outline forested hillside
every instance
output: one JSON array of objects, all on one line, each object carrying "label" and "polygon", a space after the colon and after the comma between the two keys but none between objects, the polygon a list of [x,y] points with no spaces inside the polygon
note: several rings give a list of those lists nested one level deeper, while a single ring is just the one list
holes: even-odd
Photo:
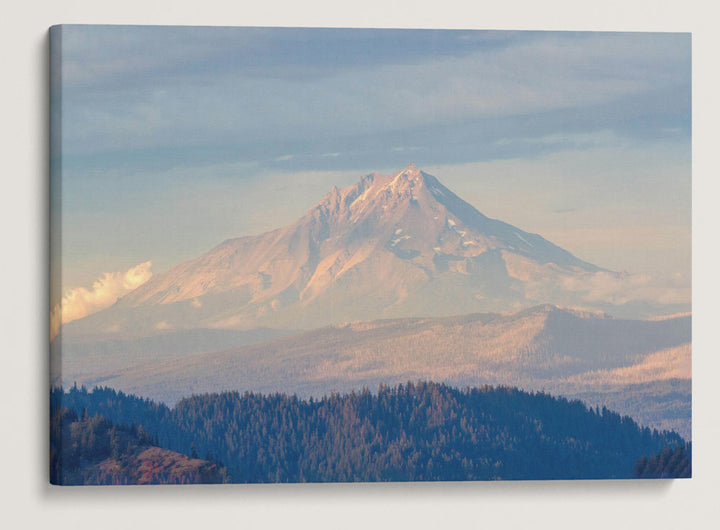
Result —
[{"label": "forested hillside", "polygon": [[688,478],[692,476],[691,461],[692,459],[690,446],[677,446],[673,449],[666,447],[658,454],[652,454],[649,458],[644,454],[638,461],[634,469],[634,478]]},{"label": "forested hillside", "polygon": [[142,426],[138,427],[134,424],[129,427],[116,426],[101,415],[88,416],[84,409],[79,418],[75,411],[61,406],[52,408],[50,428],[50,482],[57,485],[104,485],[159,484],[220,483],[227,480],[227,471],[218,464],[157,447],[155,441]]},{"label": "forested hillside", "polygon": [[335,393],[318,400],[304,400],[282,394],[265,395],[231,392],[195,396],[181,400],[174,409],[106,388],[91,391],[75,388],[64,394],[59,388],[52,392],[52,402],[93,417],[97,413],[118,425],[138,425],[163,447],[188,454],[193,452],[226,465],[232,482],[375,481],[396,480],[489,480],[604,478],[631,478],[641,456],[660,453],[667,447],[685,447],[685,442],[676,434],[642,429],[631,419],[605,409],[589,409],[580,402],[503,387],[487,387],[459,390],[441,384],[420,382],[391,387],[381,386],[376,394],[366,391],[340,395]]}]

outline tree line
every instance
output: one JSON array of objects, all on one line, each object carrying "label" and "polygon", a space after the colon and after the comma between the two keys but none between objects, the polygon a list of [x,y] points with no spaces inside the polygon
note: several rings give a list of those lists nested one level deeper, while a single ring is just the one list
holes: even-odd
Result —
[{"label": "tree line", "polygon": [[344,394],[333,393],[318,399],[304,399],[279,393],[271,394],[228,392],[198,395],[182,399],[174,408],[107,388],[52,389],[53,406],[103,417],[117,425],[136,425],[161,447],[187,454],[193,454],[226,467],[231,482],[295,482],[358,481],[567,479],[626,478],[638,476],[637,461],[643,455],[662,454],[664,449],[689,451],[689,446],[678,434],[641,428],[630,418],[603,408],[589,408],[581,402],[507,387],[456,388],[432,382],[419,382],[392,386],[381,385],[376,393],[366,390]]}]

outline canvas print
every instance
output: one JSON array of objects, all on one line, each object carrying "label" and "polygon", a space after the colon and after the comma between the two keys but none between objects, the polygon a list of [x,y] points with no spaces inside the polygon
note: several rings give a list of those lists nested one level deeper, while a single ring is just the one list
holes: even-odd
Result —
[{"label": "canvas print", "polygon": [[645,33],[311,28],[109,26],[65,25],[51,28],[51,150],[50,481],[58,485],[678,478],[691,476],[691,34]]}]

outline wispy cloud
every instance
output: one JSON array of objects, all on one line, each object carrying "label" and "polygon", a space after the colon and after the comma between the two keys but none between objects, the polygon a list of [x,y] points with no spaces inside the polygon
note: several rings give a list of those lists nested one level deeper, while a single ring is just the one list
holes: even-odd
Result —
[{"label": "wispy cloud", "polygon": [[[306,146],[316,143],[314,155],[345,150],[344,141],[367,153],[378,137],[390,136],[395,143],[414,128],[432,127],[432,133],[422,137],[422,149],[439,141],[437,136],[447,129],[478,120],[536,116],[531,125],[522,118],[511,134],[545,136],[547,147],[562,141],[562,124],[574,123],[581,130],[595,131],[599,116],[623,116],[613,125],[649,129],[647,114],[684,113],[685,121],[658,124],[666,129],[689,127],[690,38],[686,35],[602,33],[478,33],[476,43],[455,32],[412,32],[275,30],[188,28],[184,30],[108,29],[68,29],[66,70],[68,85],[63,94],[68,126],[63,136],[69,151],[98,153],[126,149],[152,150],[178,144],[186,148],[228,143],[245,152],[238,155],[270,161],[282,153],[268,153],[277,145]],[[584,115],[554,123],[543,113],[582,110]],[[468,131],[473,138],[489,128],[478,122]],[[612,110],[591,108],[611,102],[621,106]],[[304,66],[297,75],[286,75],[300,61]],[[295,163],[312,159],[296,156]],[[642,97],[642,104],[628,98]],[[539,130],[543,119],[547,130]]]},{"label": "wispy cloud", "polygon": [[60,304],[53,308],[50,318],[50,335],[51,341],[58,333],[61,325],[84,317],[110,306],[116,302],[118,298],[140,286],[151,278],[152,274],[150,270],[153,262],[147,261],[122,272],[105,273],[94,282],[91,289],[80,287],[74,288],[65,293]]},{"label": "wispy cloud", "polygon": [[500,146],[519,146],[523,144],[538,144],[548,146],[556,146],[562,148],[578,148],[619,147],[628,142],[612,131],[608,130],[597,130],[599,131],[575,133],[556,133],[542,136],[532,137],[517,136],[510,138],[500,138],[495,143]]},{"label": "wispy cloud", "polygon": [[581,293],[586,301],[592,303],[609,303],[615,305],[620,305],[635,302],[650,302],[663,305],[684,304],[689,304],[691,300],[691,290],[689,286],[666,280],[659,280],[645,274],[619,274],[603,272],[597,273],[562,277],[559,282],[562,289]]}]

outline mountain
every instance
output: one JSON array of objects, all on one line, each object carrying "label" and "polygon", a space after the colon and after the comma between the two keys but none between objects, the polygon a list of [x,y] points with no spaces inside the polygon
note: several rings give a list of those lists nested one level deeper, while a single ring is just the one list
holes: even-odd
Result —
[{"label": "mountain", "polygon": [[582,302],[579,291],[561,288],[579,278],[602,271],[541,237],[485,216],[438,181],[412,164],[394,175],[369,174],[354,185],[341,189],[333,188],[317,205],[291,225],[259,235],[227,240],[200,257],[157,275],[106,310],[63,327],[67,337],[117,334],[139,336],[185,329],[251,329],[262,327],[281,329],[308,329],[350,321],[419,316],[447,316],[473,312],[516,310],[543,302],[571,306]]},{"label": "mountain", "polygon": [[[88,385],[98,382],[148,398],[173,403],[188,395],[227,390],[266,392],[283,391],[316,398],[333,391],[348,391],[365,386],[373,390],[381,384],[394,384],[421,379],[460,385],[504,384],[574,396],[582,394],[589,404],[614,405],[613,409],[634,417],[641,413],[645,423],[656,427],[673,426],[689,437],[690,392],[667,385],[674,380],[690,381],[691,317],[683,316],[661,320],[627,320],[545,305],[512,314],[483,313],[454,317],[395,319],[344,324],[317,329],[253,345],[171,359],[129,364],[110,374],[98,363],[98,373],[89,373],[87,360],[65,375]],[[644,383],[644,392],[630,392]]]}]

